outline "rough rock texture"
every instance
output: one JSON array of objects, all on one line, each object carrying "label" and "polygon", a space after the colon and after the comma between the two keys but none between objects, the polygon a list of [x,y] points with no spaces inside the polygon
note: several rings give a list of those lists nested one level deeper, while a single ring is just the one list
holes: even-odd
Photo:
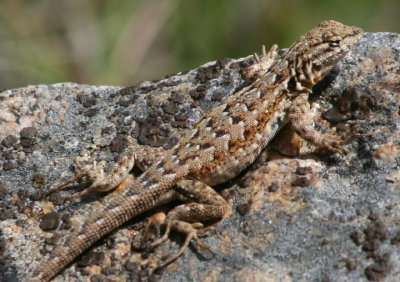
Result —
[{"label": "rough rock texture", "polygon": [[[254,165],[232,181],[216,188],[232,203],[232,213],[219,223],[202,241],[216,253],[211,254],[193,244],[181,258],[150,278],[146,273],[146,265],[155,263],[163,256],[176,251],[183,240],[178,234],[149,254],[142,253],[136,248],[145,227],[145,220],[153,212],[132,220],[100,241],[59,275],[54,281],[80,280],[103,281],[159,279],[165,281],[198,280],[217,281],[257,281],[276,280],[331,281],[400,280],[400,168],[400,34],[366,33],[362,41],[315,89],[312,98],[314,111],[326,119],[316,118],[316,124],[323,130],[331,130],[335,125],[339,132],[349,132],[343,126],[346,122],[358,125],[354,130],[362,135],[345,146],[348,152],[345,156],[333,155],[311,147],[294,136],[288,127],[282,131]],[[73,160],[86,144],[96,144],[97,158],[110,162],[125,149],[128,135],[137,139],[139,143],[168,148],[210,108],[245,84],[240,76],[240,68],[251,61],[250,57],[237,60],[225,59],[209,63],[189,72],[169,76],[159,81],[145,82],[128,89],[113,87],[78,85],[70,83],[34,86],[0,92],[0,281],[19,281],[28,275],[43,256],[77,227],[92,210],[111,197],[95,194],[62,204],[62,195],[81,190],[83,185],[71,185],[71,189],[39,201],[40,192],[73,175]]]}]

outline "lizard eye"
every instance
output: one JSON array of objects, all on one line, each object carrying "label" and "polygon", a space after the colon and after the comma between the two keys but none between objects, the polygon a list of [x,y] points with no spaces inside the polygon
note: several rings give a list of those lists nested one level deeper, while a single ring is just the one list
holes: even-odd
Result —
[{"label": "lizard eye", "polygon": [[342,37],[340,36],[330,36],[330,38],[326,40],[328,43],[330,47],[338,47],[341,41],[342,41]]},{"label": "lizard eye", "polygon": [[340,40],[336,40],[334,41],[329,41],[329,46],[332,47],[338,47],[340,43]]},{"label": "lizard eye", "polygon": [[329,31],[322,33],[322,38],[325,42],[329,44],[330,47],[338,47],[342,39],[342,37],[337,35],[335,35],[331,32]]}]

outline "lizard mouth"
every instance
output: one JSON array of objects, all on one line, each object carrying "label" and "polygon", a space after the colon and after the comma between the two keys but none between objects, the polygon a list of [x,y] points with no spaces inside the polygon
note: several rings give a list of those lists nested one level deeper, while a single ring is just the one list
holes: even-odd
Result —
[{"label": "lizard mouth", "polygon": [[330,56],[327,57],[322,60],[318,57],[317,61],[319,65],[324,67],[321,71],[322,76],[329,72],[331,68],[337,64],[350,50],[363,36],[363,30],[357,27],[353,27],[354,31],[352,34],[341,40],[341,42],[336,44],[335,43],[331,44],[332,52],[330,52]]}]

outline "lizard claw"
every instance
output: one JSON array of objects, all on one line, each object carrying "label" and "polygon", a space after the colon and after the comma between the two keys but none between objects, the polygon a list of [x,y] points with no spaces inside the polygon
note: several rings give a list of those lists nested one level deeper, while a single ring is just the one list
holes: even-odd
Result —
[{"label": "lizard claw", "polygon": [[157,266],[157,270],[163,268],[178,258],[178,257],[182,255],[182,254],[188,246],[191,240],[193,239],[195,240],[197,245],[203,249],[204,249],[214,254],[214,253],[210,248],[203,244],[197,236],[198,230],[199,232],[198,228],[202,228],[203,224],[199,223],[195,223],[191,224],[181,221],[177,224],[181,225],[178,227],[182,228],[181,227],[185,228],[185,232],[182,231],[184,230],[178,230],[186,234],[186,238],[184,243],[180,248],[176,254],[172,255],[167,259]]},{"label": "lizard claw", "polygon": [[344,148],[341,148],[341,146],[348,144],[352,141],[357,138],[359,138],[362,136],[359,134],[353,134],[348,137],[340,140],[335,141],[330,144],[326,144],[325,148],[332,152],[340,154],[342,156],[347,154],[348,152],[349,151]]},{"label": "lizard claw", "polygon": [[[74,159],[75,171],[75,176],[55,187],[54,187],[43,193],[43,196],[47,196],[55,192],[63,190],[67,187],[72,183],[77,182],[85,178],[92,182],[99,176],[104,176],[104,170],[103,172],[104,162],[97,163],[95,160],[92,164],[83,166],[78,159]],[[86,194],[93,189],[87,189],[82,192],[79,192],[72,195],[64,198],[64,202],[69,200]]]},{"label": "lizard claw", "polygon": [[208,251],[213,254],[215,253],[207,246],[201,242],[197,235],[201,235],[214,228],[207,228],[203,229],[203,224],[199,222],[193,223],[192,224],[182,221],[178,220],[174,220],[167,223],[166,231],[162,237],[158,240],[154,242],[150,245],[150,248],[153,248],[159,245],[167,239],[172,228],[182,233],[186,234],[185,242],[179,249],[177,253],[170,256],[157,266],[154,270],[161,269],[163,268],[178,258],[185,251],[189,244],[192,239],[195,240],[197,245],[203,249]]},{"label": "lizard claw", "polygon": [[256,53],[253,53],[253,58],[256,63],[259,63],[260,61],[260,59]]},{"label": "lizard claw", "polygon": [[275,43],[268,52],[267,54],[264,44],[262,47],[261,59],[256,53],[253,54],[254,64],[251,65],[243,69],[242,74],[243,79],[249,82],[252,82],[261,77],[267,72],[276,59],[278,46]]},{"label": "lizard claw", "polygon": [[326,148],[333,152],[338,153],[343,156],[344,155],[348,153],[348,151],[347,150],[343,148],[338,148],[341,146],[348,144],[354,140],[354,139],[362,137],[362,135],[358,133],[354,133],[349,136],[338,140]]}]

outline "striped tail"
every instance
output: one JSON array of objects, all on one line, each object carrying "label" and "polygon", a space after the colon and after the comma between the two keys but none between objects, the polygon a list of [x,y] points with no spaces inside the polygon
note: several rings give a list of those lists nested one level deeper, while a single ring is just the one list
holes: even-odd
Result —
[{"label": "striped tail", "polygon": [[59,272],[85,250],[102,237],[135,216],[140,214],[158,205],[161,199],[168,195],[167,191],[172,187],[173,183],[166,184],[155,179],[151,187],[145,187],[143,179],[149,179],[148,173],[144,173],[141,177],[135,179],[126,191],[112,199],[105,207],[100,210],[94,212],[94,215],[83,224],[80,229],[73,233],[63,245],[55,248],[46,262],[42,262],[38,268],[34,271],[33,275],[29,281],[49,281]]}]

